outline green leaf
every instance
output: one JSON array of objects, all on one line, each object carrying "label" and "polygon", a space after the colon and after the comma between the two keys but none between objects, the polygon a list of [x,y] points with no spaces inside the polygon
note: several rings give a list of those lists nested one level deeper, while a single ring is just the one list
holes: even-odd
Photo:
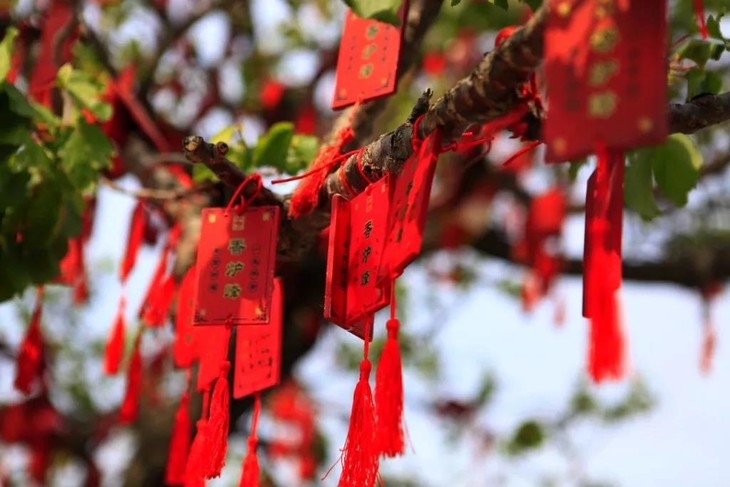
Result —
[{"label": "green leaf", "polygon": [[700,67],[704,67],[709,59],[718,59],[725,47],[713,41],[698,39],[692,39],[684,45],[677,53],[680,59],[689,59],[695,62]]},{"label": "green leaf", "polygon": [[192,172],[192,177],[195,182],[202,182],[206,181],[217,182],[219,181],[218,177],[207,167],[201,163],[197,163],[193,165]]},{"label": "green leaf", "polygon": [[571,161],[569,166],[568,175],[571,181],[575,182],[579,171],[586,163],[587,159],[583,158],[575,161]]},{"label": "green leaf", "polygon": [[316,155],[319,147],[319,141],[316,136],[295,134],[292,138],[287,155],[286,167],[285,172],[289,174],[295,174],[302,169],[306,168]]},{"label": "green leaf", "polygon": [[654,199],[654,186],[652,174],[652,152],[644,150],[639,150],[631,154],[629,158],[630,162],[625,171],[624,182],[624,200],[627,207],[635,211],[645,220],[651,220],[659,214],[659,210]]},{"label": "green leaf", "polygon": [[235,123],[235,124],[225,127],[211,138],[210,142],[214,144],[218,142],[223,142],[231,146],[234,136],[241,133],[243,129],[243,123]]},{"label": "green leaf", "polygon": [[726,40],[722,34],[720,27],[721,19],[725,15],[721,13],[716,16],[709,15],[707,21],[707,28],[709,33],[712,38],[720,40],[724,42],[728,41]]},{"label": "green leaf", "polygon": [[663,194],[678,206],[686,205],[688,192],[694,188],[699,178],[699,171],[703,161],[702,155],[691,138],[683,134],[672,134],[664,144],[647,149],[651,151],[652,165],[655,180]]},{"label": "green leaf", "polygon": [[704,94],[718,94],[722,90],[723,84],[722,77],[717,73],[713,71],[705,71],[695,67],[687,71],[685,75],[688,83],[687,97],[687,101],[693,100],[696,96]]},{"label": "green leaf", "polygon": [[584,384],[580,384],[574,392],[570,401],[570,410],[572,414],[579,415],[586,415],[595,412],[598,408],[598,404],[595,398],[590,393]]},{"label": "green leaf", "polygon": [[289,122],[280,122],[273,125],[268,132],[260,137],[254,150],[253,157],[253,163],[255,167],[266,166],[274,167],[281,171],[286,171],[287,167],[287,158],[290,146],[293,136],[293,124]]},{"label": "green leaf", "polygon": [[112,114],[112,109],[110,104],[102,101],[102,86],[93,79],[87,74],[78,70],[74,70],[70,64],[65,64],[58,69],[57,80],[59,87],[65,90],[72,98],[78,107],[89,109],[97,118],[103,121],[109,119]]},{"label": "green leaf", "polygon": [[344,0],[347,5],[359,16],[363,18],[370,18],[391,24],[396,26],[400,25],[400,19],[398,16],[398,12],[401,6],[402,0]]},{"label": "green leaf", "polygon": [[451,0],[451,5],[452,7],[457,5],[462,1],[460,0]]},{"label": "green leaf", "polygon": [[527,420],[519,426],[507,445],[507,452],[511,455],[519,455],[525,453],[530,450],[540,447],[545,442],[545,432],[543,427],[537,420]]},{"label": "green leaf", "polygon": [[10,69],[12,56],[15,40],[19,32],[17,28],[13,27],[9,27],[6,31],[5,37],[0,42],[0,80],[5,80]]},{"label": "green leaf", "polygon": [[505,10],[508,10],[509,8],[509,1],[507,0],[492,0],[495,5]]},{"label": "green leaf", "polygon": [[77,188],[84,190],[94,184],[100,171],[110,166],[113,149],[112,143],[98,126],[87,123],[84,119],[80,118],[76,129],[71,134],[60,149],[58,154],[61,159],[61,164],[73,185]]}]

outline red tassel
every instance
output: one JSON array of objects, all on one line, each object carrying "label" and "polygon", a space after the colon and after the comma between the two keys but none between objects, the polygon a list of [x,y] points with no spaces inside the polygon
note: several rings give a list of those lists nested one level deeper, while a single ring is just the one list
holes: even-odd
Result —
[{"label": "red tassel", "polygon": [[709,34],[707,27],[704,13],[703,2],[702,0],[693,0],[694,2],[695,13],[697,18],[698,29],[699,29],[701,35],[704,39],[708,38]]},{"label": "red tassel", "polygon": [[172,303],[175,289],[175,282],[172,275],[168,274],[158,283],[152,283],[148,300],[144,306],[141,318],[150,326],[160,326],[164,325],[168,317],[168,312]]},{"label": "red tassel", "polygon": [[355,137],[351,127],[352,120],[360,104],[359,100],[351,110],[347,121],[335,134],[331,143],[321,146],[308,171],[309,176],[303,179],[294,191],[290,201],[289,214],[290,218],[296,218],[311,212],[319,204],[319,193],[329,172],[327,169],[332,165],[334,159],[342,153],[344,148]]},{"label": "red tassel", "polygon": [[128,370],[127,387],[124,399],[120,409],[119,420],[120,424],[128,424],[134,421],[138,417],[139,401],[142,384],[142,360],[140,351],[141,333],[139,333],[136,339],[130,363]]},{"label": "red tassel", "polygon": [[387,321],[387,330],[388,334],[376,373],[375,402],[377,424],[376,447],[380,455],[391,457],[402,455],[405,449],[403,418],[403,386],[401,356],[398,339],[399,325],[399,320],[393,317]]},{"label": "red tassel", "polygon": [[171,485],[182,485],[185,481],[186,465],[189,451],[191,431],[190,427],[189,404],[189,394],[186,390],[183,394],[175,415],[168,454],[168,459],[166,467],[165,480],[166,484]]},{"label": "red tassel", "polygon": [[107,374],[112,375],[118,372],[123,353],[126,324],[124,314],[126,303],[126,299],[122,296],[120,300],[118,309],[114,324],[110,334],[105,348],[104,371]]},{"label": "red tassel", "polygon": [[242,472],[239,483],[239,487],[259,487],[260,470],[257,453],[258,438],[257,435],[257,429],[261,406],[260,393],[255,394],[253,417],[251,429],[248,439],[248,450],[244,460]]},{"label": "red tassel", "polygon": [[625,374],[625,346],[618,300],[618,294],[621,284],[621,252],[623,197],[623,176],[624,162],[622,153],[603,150],[598,152],[598,167],[589,181],[587,199],[591,202],[587,204],[586,223],[586,248],[584,289],[585,301],[585,314],[591,319],[589,360],[588,367],[591,377],[597,382],[607,379],[620,379]]},{"label": "red tassel", "polygon": [[220,373],[216,381],[211,400],[210,411],[208,422],[207,445],[206,459],[207,463],[204,470],[206,478],[213,478],[219,476],[225,463],[227,448],[228,444],[227,439],[229,431],[229,408],[230,396],[229,385],[227,377],[231,365],[226,361],[221,367]]},{"label": "red tassel", "polygon": [[[375,442],[375,414],[372,394],[369,379],[371,364],[366,353],[365,357],[360,364],[360,378],[355,388],[347,438],[342,453],[343,468],[338,487],[372,487],[375,482],[379,466],[378,453]],[[367,350],[369,340],[365,339],[365,344]]]},{"label": "red tassel", "polygon": [[711,372],[716,344],[716,330],[714,324],[709,320],[704,323],[703,330],[704,330],[700,364],[700,369],[703,374],[708,374]]},{"label": "red tassel", "polygon": [[[208,423],[206,419],[199,419],[196,424],[197,431],[195,437],[191,446],[186,465],[184,477],[184,487],[205,487],[205,477],[203,469],[203,463],[207,453],[207,439]],[[202,414],[204,415],[206,407],[204,405]]]},{"label": "red tassel", "polygon": [[14,388],[26,394],[30,392],[32,387],[36,382],[41,380],[44,368],[43,337],[40,324],[42,311],[43,288],[38,288],[35,307],[32,313],[29,325],[24,338],[20,345],[16,366],[16,376],[14,382]]},{"label": "red tassel", "polygon": [[142,242],[144,234],[144,229],[147,216],[144,205],[140,200],[137,204],[133,212],[130,227],[125,255],[120,268],[120,278],[123,283],[126,280],[131,270],[134,266],[139,248]]}]

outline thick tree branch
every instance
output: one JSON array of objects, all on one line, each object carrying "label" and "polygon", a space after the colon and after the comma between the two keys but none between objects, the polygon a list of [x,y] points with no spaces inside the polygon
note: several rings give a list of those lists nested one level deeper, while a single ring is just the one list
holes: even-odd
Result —
[{"label": "thick tree branch", "polygon": [[[647,282],[662,282],[697,289],[714,282],[723,282],[730,277],[730,247],[712,249],[699,249],[693,253],[689,252],[660,261],[640,261],[628,259],[623,260],[623,277],[624,281]],[[517,264],[512,254],[512,245],[504,234],[498,230],[490,229],[481,236],[470,243],[471,247],[483,254],[490,257]],[[582,259],[565,259],[561,274],[578,276],[583,274],[583,264]]]},{"label": "thick tree branch", "polygon": [[669,111],[669,122],[670,132],[675,133],[679,133],[692,134],[704,128],[730,120],[730,92],[717,95],[704,95],[696,98],[688,103],[680,104],[671,104]]}]

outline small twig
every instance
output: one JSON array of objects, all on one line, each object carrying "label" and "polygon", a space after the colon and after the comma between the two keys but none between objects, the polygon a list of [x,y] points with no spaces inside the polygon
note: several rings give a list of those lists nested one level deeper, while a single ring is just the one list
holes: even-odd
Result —
[{"label": "small twig", "polygon": [[[212,171],[228,188],[235,189],[245,181],[247,175],[231,161],[225,157],[228,151],[228,145],[222,142],[214,144],[206,142],[201,136],[186,136],[183,142],[184,155],[191,163],[202,163]],[[257,205],[284,205],[277,195],[267,188],[262,188],[253,203]],[[251,197],[258,191],[256,182],[251,180],[242,187],[242,193],[244,197]]]},{"label": "small twig", "polygon": [[206,182],[193,188],[181,188],[169,190],[165,189],[142,188],[138,189],[134,189],[126,188],[111,180],[102,175],[99,180],[103,185],[121,193],[140,199],[150,199],[163,201],[166,200],[176,200],[181,199],[208,189]]}]

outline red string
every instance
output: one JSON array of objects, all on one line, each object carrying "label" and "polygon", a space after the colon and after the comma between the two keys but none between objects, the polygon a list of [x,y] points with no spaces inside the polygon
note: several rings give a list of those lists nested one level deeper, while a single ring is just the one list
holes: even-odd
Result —
[{"label": "red string", "polygon": [[229,201],[224,212],[227,216],[233,206],[235,201],[242,191],[245,186],[252,180],[256,182],[256,188],[251,196],[247,199],[243,198],[243,204],[238,207],[238,212],[240,213],[244,211],[253,200],[260,194],[263,185],[261,177],[258,173],[254,173],[243,180],[238,187]]},{"label": "red string", "polygon": [[502,163],[502,167],[507,167],[518,158],[522,155],[534,149],[542,143],[541,141],[534,141],[520,149],[513,154],[506,160]]},{"label": "red string", "polygon": [[419,137],[418,132],[420,123],[426,114],[420,116],[413,122],[412,131],[411,143],[413,152],[416,153],[420,147],[423,141],[423,139]]},{"label": "red string", "polygon": [[363,179],[367,181],[371,185],[374,181],[366,173],[362,165],[362,156],[365,150],[361,149],[357,152],[356,164],[355,164],[356,168]]},{"label": "red string", "polygon": [[362,149],[357,149],[355,150],[349,151],[334,158],[330,162],[323,166],[321,166],[296,176],[285,178],[276,179],[271,181],[271,184],[279,184],[299,180],[313,175],[325,169],[329,169],[338,163],[349,158],[351,156],[359,152]]},{"label": "red string", "polygon": [[353,187],[352,187],[347,179],[346,175],[344,170],[340,170],[342,171],[339,171],[339,177],[340,181],[347,191],[349,196],[356,194],[356,193]]},{"label": "red string", "polygon": [[708,38],[709,35],[704,14],[703,1],[701,0],[694,0],[694,6],[697,19],[698,27],[701,34],[704,39]]},{"label": "red string", "polygon": [[391,295],[390,314],[390,318],[392,319],[396,319],[396,305],[397,307],[396,298],[396,280],[394,277],[391,281]]}]

